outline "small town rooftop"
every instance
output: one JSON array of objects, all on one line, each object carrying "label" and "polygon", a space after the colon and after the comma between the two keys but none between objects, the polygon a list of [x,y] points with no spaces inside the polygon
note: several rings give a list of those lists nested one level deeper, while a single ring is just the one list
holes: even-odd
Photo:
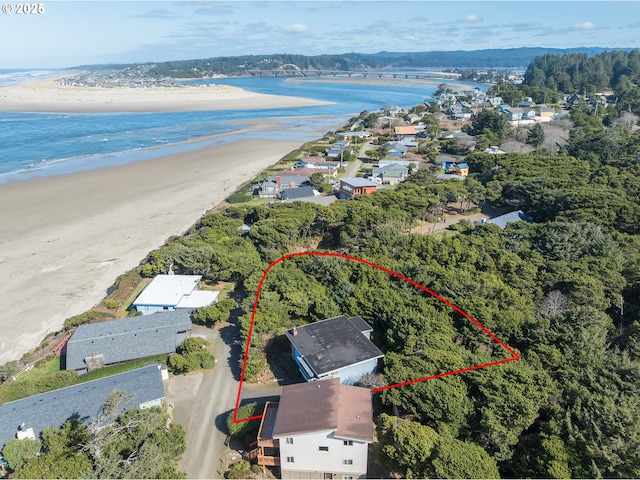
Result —
[{"label": "small town rooftop", "polygon": [[340,181],[353,187],[373,187],[377,186],[377,184],[363,178],[341,178]]}]

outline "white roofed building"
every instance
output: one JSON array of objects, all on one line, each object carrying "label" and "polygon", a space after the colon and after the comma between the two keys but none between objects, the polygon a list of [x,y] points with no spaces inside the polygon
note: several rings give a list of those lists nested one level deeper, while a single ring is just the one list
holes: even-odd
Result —
[{"label": "white roofed building", "polygon": [[202,275],[186,275],[165,274],[157,275],[135,300],[131,306],[144,315],[165,311],[171,311],[179,309],[193,309],[210,305],[216,302],[219,292],[199,290]]}]

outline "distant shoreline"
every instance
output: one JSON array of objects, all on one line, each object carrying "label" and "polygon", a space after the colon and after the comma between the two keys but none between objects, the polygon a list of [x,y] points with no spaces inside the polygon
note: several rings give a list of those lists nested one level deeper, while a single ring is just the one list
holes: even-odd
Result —
[{"label": "distant shoreline", "polygon": [[462,84],[458,81],[445,79],[431,79],[427,78],[421,79],[409,78],[405,78],[398,74],[398,78],[384,77],[380,78],[372,75],[366,77],[358,76],[326,76],[289,77],[284,81],[293,83],[304,82],[335,83],[362,85],[397,86],[415,87],[422,85],[431,87],[435,85],[445,84],[454,90],[466,90],[470,88],[469,85]]},{"label": "distant shoreline", "polygon": [[76,113],[157,112],[201,111],[216,110],[280,108],[325,105],[332,104],[328,102],[296,97],[261,94],[228,85],[212,85],[140,88],[122,87],[86,87],[64,86],[57,83],[55,77],[0,87],[0,111]]}]

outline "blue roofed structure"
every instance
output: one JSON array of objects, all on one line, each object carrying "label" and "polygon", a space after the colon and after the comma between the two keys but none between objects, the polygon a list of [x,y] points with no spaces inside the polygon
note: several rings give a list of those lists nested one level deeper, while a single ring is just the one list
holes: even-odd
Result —
[{"label": "blue roofed structure", "polygon": [[486,223],[496,224],[503,230],[507,225],[507,223],[521,221],[532,222],[533,218],[529,215],[520,210],[509,213],[487,220]]},{"label": "blue roofed structure", "polygon": [[159,364],[154,364],[142,368],[64,388],[6,403],[0,406],[0,450],[8,440],[17,439],[18,432],[22,433],[32,429],[34,437],[38,438],[43,430],[52,427],[61,427],[67,420],[76,419],[86,425],[102,415],[104,403],[114,390],[119,390],[132,397],[122,403],[121,412],[130,407],[147,408],[161,405],[165,396]]},{"label": "blue roofed structure", "polygon": [[66,370],[73,370],[83,373],[98,367],[159,354],[175,352],[177,346],[187,338],[192,326],[189,312],[185,310],[177,310],[150,315],[83,325],[79,326],[66,344]]}]

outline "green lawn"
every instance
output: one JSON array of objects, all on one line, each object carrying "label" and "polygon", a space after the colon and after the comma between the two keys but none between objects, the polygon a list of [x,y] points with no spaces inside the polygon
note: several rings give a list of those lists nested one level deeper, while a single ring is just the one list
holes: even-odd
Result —
[{"label": "green lawn", "polygon": [[97,379],[125,372],[146,366],[147,365],[155,363],[166,363],[167,361],[168,355],[162,354],[135,360],[123,363],[100,368],[79,376],[80,380],[78,383],[82,383],[88,381]]},{"label": "green lawn", "polygon": [[457,231],[447,229],[439,231],[435,232],[431,235],[441,240],[458,235],[460,233]]},{"label": "green lawn", "polygon": [[[167,354],[162,354],[113,365],[101,368],[80,376],[80,383],[136,369],[152,363],[166,363],[167,359]],[[40,362],[32,369],[23,373],[16,380],[17,382],[46,377],[61,370],[61,357],[53,356],[55,357]]]},{"label": "green lawn", "polygon": [[46,358],[35,365],[32,369],[25,372],[15,379],[17,382],[45,377],[61,370],[61,357],[55,356],[55,355],[51,358]]}]

